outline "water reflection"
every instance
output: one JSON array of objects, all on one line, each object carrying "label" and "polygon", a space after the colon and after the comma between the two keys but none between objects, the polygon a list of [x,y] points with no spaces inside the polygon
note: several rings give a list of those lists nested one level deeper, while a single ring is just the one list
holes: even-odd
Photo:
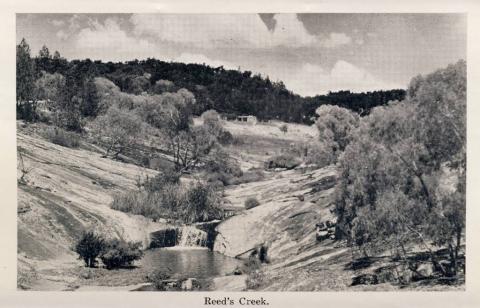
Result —
[{"label": "water reflection", "polygon": [[240,261],[238,260],[204,248],[190,249],[157,248],[147,251],[142,261],[142,267],[149,270],[164,270],[172,275],[172,278],[206,278],[224,275],[233,271]]}]

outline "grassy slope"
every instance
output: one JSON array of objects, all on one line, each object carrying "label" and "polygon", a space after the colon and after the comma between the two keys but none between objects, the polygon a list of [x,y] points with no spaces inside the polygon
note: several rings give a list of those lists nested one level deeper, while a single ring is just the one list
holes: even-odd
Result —
[{"label": "grassy slope", "polygon": [[[121,237],[129,240],[142,241],[145,245],[148,240],[148,233],[161,227],[159,223],[153,223],[143,217],[130,215],[110,209],[109,204],[115,191],[134,189],[136,177],[154,173],[154,171],[142,169],[136,166],[101,158],[101,154],[81,149],[71,149],[50,143],[36,134],[35,127],[24,128],[19,124],[17,131],[17,145],[22,154],[26,168],[32,170],[27,174],[28,185],[18,185],[18,251],[19,283],[27,287],[62,288],[73,279],[68,272],[62,274],[62,270],[82,265],[70,248],[85,228],[92,228],[113,237]],[[21,173],[18,169],[18,178]]]}]

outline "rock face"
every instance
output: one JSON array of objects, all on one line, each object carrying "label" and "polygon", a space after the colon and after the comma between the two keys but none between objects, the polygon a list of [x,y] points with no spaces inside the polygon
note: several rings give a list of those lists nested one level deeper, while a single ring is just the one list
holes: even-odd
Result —
[{"label": "rock face", "polygon": [[48,267],[59,268],[80,264],[75,253],[70,249],[85,229],[93,229],[108,236],[143,242],[145,248],[149,245],[149,233],[164,227],[164,223],[154,223],[149,219],[113,210],[109,207],[114,193],[136,188],[135,184],[137,177],[148,174],[152,177],[156,172],[152,170],[146,170],[137,166],[101,158],[101,154],[83,149],[72,149],[53,144],[30,132],[26,135],[20,127],[17,131],[17,141],[18,149],[22,154],[25,166],[31,170],[26,177],[27,185],[19,184],[17,193],[18,199],[18,259],[19,277],[28,276],[30,271],[36,271],[35,276],[42,276],[43,269]]},{"label": "rock face", "polygon": [[433,264],[429,263],[422,263],[417,267],[416,272],[418,273],[419,279],[431,277],[434,273],[435,270]]},{"label": "rock face", "polygon": [[[269,246],[269,257],[273,259],[282,259],[295,254],[304,245],[315,243],[315,224],[320,219],[333,219],[330,209],[332,188],[335,181],[335,171],[332,167],[304,173],[294,170],[282,172],[282,176],[259,182],[240,185],[226,190],[226,198],[235,206],[243,206],[244,200],[249,197],[254,196],[259,200],[260,206],[245,211],[222,222],[216,229],[218,232],[213,249],[232,257],[240,255],[258,245],[263,244]],[[330,187],[312,194],[312,190],[316,190],[316,184],[324,178],[330,178],[331,183]],[[304,201],[300,201],[299,195],[303,196]]]}]

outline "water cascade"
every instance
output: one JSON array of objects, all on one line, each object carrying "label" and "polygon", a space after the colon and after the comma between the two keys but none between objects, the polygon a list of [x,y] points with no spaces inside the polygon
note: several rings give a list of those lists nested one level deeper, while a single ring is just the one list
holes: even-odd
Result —
[{"label": "water cascade", "polygon": [[185,226],[179,229],[179,233],[177,236],[177,246],[186,247],[206,247],[207,243],[207,233],[193,226]]},{"label": "water cascade", "polygon": [[159,230],[151,233],[150,236],[150,248],[173,247],[173,246],[186,247],[206,247],[207,245],[208,234],[204,231],[199,229],[194,226],[183,226],[181,227],[171,227]]}]

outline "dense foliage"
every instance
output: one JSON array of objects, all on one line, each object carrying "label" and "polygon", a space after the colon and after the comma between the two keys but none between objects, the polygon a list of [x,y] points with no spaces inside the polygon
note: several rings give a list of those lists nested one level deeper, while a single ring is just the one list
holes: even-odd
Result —
[{"label": "dense foliage", "polygon": [[106,242],[105,246],[100,257],[100,258],[107,269],[120,268],[120,267],[131,266],[134,261],[140,259],[143,255],[143,251],[141,250],[142,242],[129,242],[122,240],[117,239],[113,239]]},{"label": "dense foliage", "polygon": [[100,258],[107,269],[111,269],[126,266],[130,266],[134,261],[140,259],[143,255],[143,251],[141,250],[142,242],[128,242],[124,240],[114,239],[105,240],[105,237],[92,231],[85,231],[75,245],[74,250],[85,263],[85,266],[90,267],[95,267],[97,262],[97,258]]},{"label": "dense foliage", "polygon": [[[359,127],[350,134],[350,141],[339,161],[339,182],[336,192],[337,236],[346,238],[351,244],[362,249],[366,253],[378,250],[390,249],[397,255],[404,256],[412,245],[428,251],[432,262],[443,275],[455,277],[460,269],[458,264],[465,224],[466,120],[466,62],[461,61],[426,76],[419,76],[411,80],[406,100],[383,107],[378,107],[360,121]],[[449,263],[439,262],[434,252],[435,248],[446,248],[449,253]]]},{"label": "dense foliage", "polygon": [[74,250],[85,263],[85,266],[90,267],[95,267],[96,263],[96,259],[101,253],[105,246],[105,239],[101,236],[92,231],[88,231],[83,233],[74,248]]},{"label": "dense foliage", "polygon": [[[405,95],[405,90],[378,91],[363,93],[354,93],[343,91],[304,98],[288,90],[282,82],[273,82],[268,78],[248,71],[228,70],[221,67],[211,67],[206,65],[165,62],[157,59],[137,60],[119,63],[86,60],[66,60],[56,51],[52,57],[47,47],[42,48],[38,56],[31,58],[28,44],[23,40],[17,47],[17,101],[25,102],[34,99],[34,81],[46,74],[64,77],[65,84],[62,88],[60,103],[73,105],[68,107],[83,116],[95,116],[98,108],[98,99],[93,84],[94,78],[101,77],[108,79],[122,92],[134,95],[145,93],[154,95],[186,89],[194,95],[196,103],[193,109],[195,116],[212,109],[224,114],[237,115],[254,115],[262,120],[277,119],[290,122],[312,123],[315,117],[315,111],[319,106],[327,104],[337,105],[366,115],[374,106],[384,105],[391,100],[402,100]],[[18,105],[19,115],[31,120],[31,116]],[[77,122],[71,129],[78,129]],[[25,105],[27,109],[33,106]]]},{"label": "dense foliage", "polygon": [[331,164],[332,163],[336,162],[337,157],[343,152],[349,143],[351,138],[351,133],[357,128],[359,120],[359,116],[353,112],[341,107],[329,105],[323,105],[316,110],[318,117],[316,123],[319,133],[319,142],[322,147],[320,151],[325,158],[329,158]]},{"label": "dense foliage", "polygon": [[112,209],[144,216],[157,220],[160,218],[186,223],[202,222],[222,218],[222,210],[220,207],[220,198],[216,189],[211,185],[199,181],[194,183],[183,184],[178,182],[178,178],[171,176],[168,180],[161,175],[151,180],[148,180],[139,191],[131,191],[114,195],[114,199],[111,205]]}]

